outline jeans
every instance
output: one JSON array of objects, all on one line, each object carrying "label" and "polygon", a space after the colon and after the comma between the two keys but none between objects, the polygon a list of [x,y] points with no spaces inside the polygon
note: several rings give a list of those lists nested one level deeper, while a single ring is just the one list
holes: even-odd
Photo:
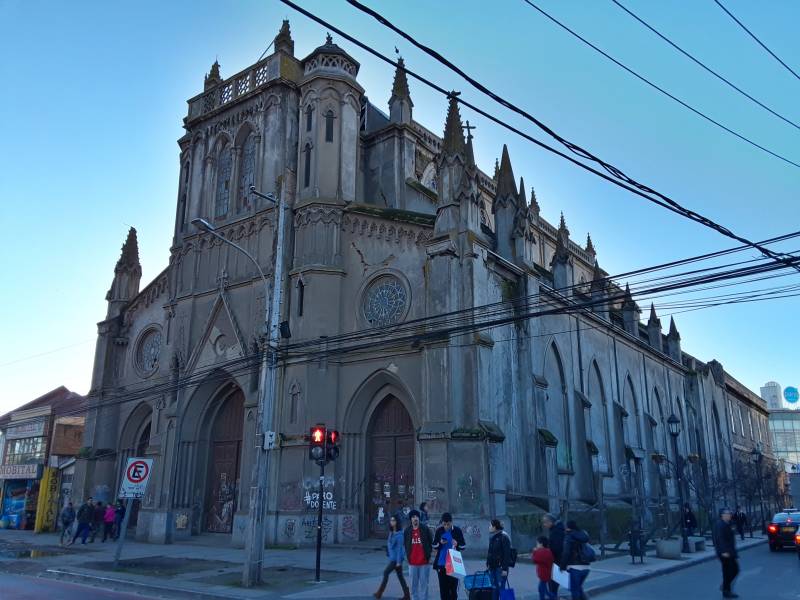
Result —
[{"label": "jeans", "polygon": [[428,581],[431,568],[429,564],[422,565],[409,565],[409,572],[411,580],[411,595],[413,600],[428,600]]},{"label": "jeans", "polygon": [[73,544],[77,538],[80,537],[82,538],[82,543],[85,544],[88,536],[90,532],[90,523],[79,523],[76,531],[72,540]]},{"label": "jeans", "polygon": [[63,544],[65,537],[68,541],[71,537],[73,521],[68,522],[62,522],[62,530],[60,539],[60,543]]},{"label": "jeans", "polygon": [[557,593],[551,591],[551,587],[549,584],[552,582],[542,581],[540,580],[538,588],[540,600],[557,600]]},{"label": "jeans", "polygon": [[393,561],[390,561],[383,572],[381,587],[384,589],[392,572],[395,572],[402,588],[404,592],[407,590],[407,585],[403,575],[402,564],[398,564]]},{"label": "jeans", "polygon": [[458,596],[458,585],[459,581],[457,578],[448,576],[444,567],[437,567],[437,571],[440,593],[440,600],[457,600]]},{"label": "jeans", "polygon": [[504,587],[507,577],[502,576],[502,567],[497,567],[488,569],[488,572],[493,589],[493,600],[498,600],[500,595],[500,590]]},{"label": "jeans", "polygon": [[585,596],[582,586],[589,573],[589,569],[580,569],[568,568],[570,587],[570,591],[572,600],[584,600]]},{"label": "jeans", "polygon": [[729,557],[729,558],[720,557],[722,568],[723,581],[722,582],[722,592],[731,592],[732,584],[739,572],[739,566],[736,558]]},{"label": "jeans", "polygon": [[103,525],[104,529],[103,530],[103,535],[102,542],[105,542],[107,538],[113,538],[113,532],[114,522],[104,522]]}]

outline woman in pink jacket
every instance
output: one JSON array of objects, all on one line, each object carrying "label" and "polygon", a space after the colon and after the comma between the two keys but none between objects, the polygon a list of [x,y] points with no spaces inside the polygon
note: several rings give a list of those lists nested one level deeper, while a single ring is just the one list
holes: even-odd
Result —
[{"label": "woman in pink jacket", "polygon": [[103,523],[104,529],[102,542],[105,542],[108,537],[113,538],[113,531],[115,519],[115,508],[110,502],[106,506],[103,518]]}]

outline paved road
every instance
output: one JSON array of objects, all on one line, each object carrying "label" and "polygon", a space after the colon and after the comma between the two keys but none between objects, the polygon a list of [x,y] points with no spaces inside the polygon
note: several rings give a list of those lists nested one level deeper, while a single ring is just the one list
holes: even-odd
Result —
[{"label": "paved road", "polygon": [[144,596],[104,590],[95,587],[66,582],[20,575],[0,573],[0,597],[4,600],[40,600],[44,599],[61,600],[144,600]]},{"label": "paved road", "polygon": [[[765,544],[740,553],[740,574],[734,584],[734,590],[742,600],[800,600],[800,561],[795,551],[771,553]],[[673,600],[714,600],[722,597],[719,588],[721,581],[721,569],[718,561],[712,561],[615,590],[600,594],[593,594],[591,599],[608,600]]]}]

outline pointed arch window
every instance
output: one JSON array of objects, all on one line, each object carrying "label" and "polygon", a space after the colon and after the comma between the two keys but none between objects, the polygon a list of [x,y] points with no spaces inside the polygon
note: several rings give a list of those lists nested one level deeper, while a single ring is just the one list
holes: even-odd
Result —
[{"label": "pointed arch window", "polygon": [[299,317],[303,316],[304,304],[304,290],[305,286],[302,280],[299,280],[297,284],[297,316]]},{"label": "pointed arch window", "polygon": [[313,116],[313,108],[310,104],[306,109],[305,113],[306,117],[306,132],[310,132],[312,128]]},{"label": "pointed arch window", "polygon": [[227,214],[229,206],[231,181],[232,163],[232,152],[230,146],[226,146],[221,152],[218,159],[217,170],[216,199],[215,197],[215,217],[221,217]]},{"label": "pointed arch window", "polygon": [[325,114],[325,142],[333,142],[334,119],[335,117],[333,111],[329,109]]},{"label": "pointed arch window", "polygon": [[244,208],[249,207],[250,187],[255,184],[255,160],[256,150],[255,135],[251,132],[245,140],[242,148],[240,172],[239,176],[238,195],[240,207]]},{"label": "pointed arch window", "polygon": [[304,151],[305,155],[304,160],[304,167],[303,184],[304,188],[308,188],[310,184],[311,162],[311,143],[306,144]]}]

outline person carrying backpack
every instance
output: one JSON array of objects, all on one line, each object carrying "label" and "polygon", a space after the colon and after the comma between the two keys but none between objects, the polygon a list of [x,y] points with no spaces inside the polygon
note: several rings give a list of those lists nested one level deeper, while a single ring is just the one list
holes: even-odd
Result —
[{"label": "person carrying backpack", "polygon": [[588,565],[595,559],[594,551],[589,545],[589,538],[587,533],[579,528],[575,520],[571,520],[566,523],[564,544],[559,566],[562,571],[567,571],[569,575],[570,591],[572,600],[586,600],[586,596],[583,590],[583,585],[589,573]]}]

